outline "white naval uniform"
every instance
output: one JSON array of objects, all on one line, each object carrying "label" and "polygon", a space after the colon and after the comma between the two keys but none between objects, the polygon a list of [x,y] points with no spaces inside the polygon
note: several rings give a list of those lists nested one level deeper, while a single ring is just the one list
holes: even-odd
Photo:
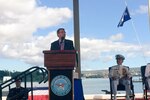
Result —
[{"label": "white naval uniform", "polygon": [[[131,77],[131,75],[129,71],[129,67],[128,66],[118,65],[114,65],[116,66],[112,66],[109,73],[109,77],[112,81],[112,85],[111,83],[112,87],[112,91],[115,96],[117,93],[117,86],[119,83],[119,82],[125,86],[126,94],[127,95],[131,95],[130,81],[131,80],[127,79]],[[125,69],[127,74],[125,77],[123,74],[123,73],[122,69]],[[111,79],[114,77],[116,79]]]},{"label": "white naval uniform", "polygon": [[148,87],[150,90],[150,63],[148,63],[145,69],[145,76],[148,83]]}]

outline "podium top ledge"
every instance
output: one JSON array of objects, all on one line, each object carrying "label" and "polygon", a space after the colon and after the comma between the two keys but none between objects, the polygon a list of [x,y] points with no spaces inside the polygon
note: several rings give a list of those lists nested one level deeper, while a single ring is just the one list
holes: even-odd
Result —
[{"label": "podium top ledge", "polygon": [[46,54],[58,54],[56,53],[63,54],[75,54],[76,52],[76,50],[44,50],[43,53]]}]

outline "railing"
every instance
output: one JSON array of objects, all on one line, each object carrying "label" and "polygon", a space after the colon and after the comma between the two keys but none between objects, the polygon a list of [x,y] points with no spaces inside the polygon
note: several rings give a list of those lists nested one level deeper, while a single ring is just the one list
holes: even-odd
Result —
[{"label": "railing", "polygon": [[32,67],[23,72],[12,78],[6,81],[1,84],[0,85],[0,100],[2,100],[2,90],[7,87],[9,87],[9,91],[11,87],[10,88],[11,84],[15,83],[15,79],[17,78],[24,79],[24,88],[27,88],[27,76],[30,76],[30,81],[29,82],[31,83],[31,87],[29,88],[28,86],[28,88],[31,92],[31,100],[33,100],[33,73],[37,71],[41,71],[42,74],[39,75],[42,75],[42,78],[39,82],[39,84],[43,82],[45,82],[43,83],[47,82],[48,78],[48,71],[44,68],[36,66]]}]

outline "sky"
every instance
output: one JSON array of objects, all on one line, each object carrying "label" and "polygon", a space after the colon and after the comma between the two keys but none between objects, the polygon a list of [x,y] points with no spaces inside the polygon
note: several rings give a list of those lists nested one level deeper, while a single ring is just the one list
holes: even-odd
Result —
[{"label": "sky", "polygon": [[[80,34],[81,56],[81,71],[90,70],[97,70],[106,69],[111,66],[116,64],[115,57],[116,54],[121,54],[125,56],[124,64],[132,68],[135,67],[139,67],[147,64],[150,60],[150,50],[149,46],[150,42],[149,22],[148,13],[148,0],[126,0],[127,5],[129,12],[131,16],[131,20],[124,23],[123,27],[117,27],[121,17],[126,7],[125,0],[79,0],[79,7],[80,29]],[[35,66],[39,66],[44,67],[43,50],[49,50],[52,42],[58,39],[56,34],[56,30],[61,27],[65,28],[67,36],[66,38],[74,41],[73,16],[73,0],[8,0],[0,0],[0,70],[23,71],[31,67]]]}]

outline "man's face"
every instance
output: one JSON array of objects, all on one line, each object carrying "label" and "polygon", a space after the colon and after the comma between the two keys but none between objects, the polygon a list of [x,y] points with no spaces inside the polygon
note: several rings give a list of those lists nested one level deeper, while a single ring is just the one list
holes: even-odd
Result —
[{"label": "man's face", "polygon": [[119,58],[118,60],[117,58],[117,63],[118,65],[122,65],[123,61],[123,59]]},{"label": "man's face", "polygon": [[59,30],[59,33],[58,31],[57,35],[59,38],[60,40],[63,36],[65,39],[66,34],[64,30]]},{"label": "man's face", "polygon": [[14,83],[16,83],[16,87],[20,87],[21,86],[21,82],[22,81],[18,80]]}]

